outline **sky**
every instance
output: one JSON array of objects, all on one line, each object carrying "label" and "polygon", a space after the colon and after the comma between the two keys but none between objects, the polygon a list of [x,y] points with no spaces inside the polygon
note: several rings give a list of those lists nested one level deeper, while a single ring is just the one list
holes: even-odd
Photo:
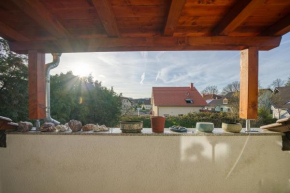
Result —
[{"label": "sky", "polygon": [[[239,81],[240,77],[240,51],[155,51],[143,52],[102,52],[62,54],[59,66],[51,71],[51,75],[72,71],[75,75],[84,76],[91,74],[95,80],[102,81],[102,85],[109,88],[113,87],[116,93],[122,93],[124,97],[139,98],[147,98],[151,97],[152,87],[189,86],[191,81],[200,92],[207,86],[216,85],[220,92],[228,84],[234,81]],[[281,43],[279,47],[268,51],[259,51],[259,80],[260,84],[263,88],[267,88],[275,79],[279,78],[286,81],[290,75],[290,32],[282,37]],[[52,56],[46,53],[46,62],[52,61]]]}]

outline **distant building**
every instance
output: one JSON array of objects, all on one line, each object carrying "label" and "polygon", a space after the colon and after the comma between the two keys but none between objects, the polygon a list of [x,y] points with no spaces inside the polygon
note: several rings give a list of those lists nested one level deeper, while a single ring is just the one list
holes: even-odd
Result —
[{"label": "distant building", "polygon": [[290,117],[290,86],[286,86],[288,87],[279,87],[275,88],[273,93],[272,104],[271,109],[273,113],[273,118],[279,119],[283,118],[287,118]]},{"label": "distant building", "polygon": [[188,87],[153,87],[152,90],[152,95],[151,99],[152,107],[152,114],[156,116],[181,116],[187,114],[191,112],[199,112],[203,107],[207,105],[206,101],[203,98],[199,92],[193,85],[193,83]]},{"label": "distant building", "polygon": [[209,103],[213,100],[220,99],[222,98],[222,96],[214,94],[202,94],[202,97],[207,101],[205,102]]},{"label": "distant building", "polygon": [[134,107],[132,102],[131,99],[130,99],[126,97],[121,97],[122,103],[121,110],[121,114],[124,115],[131,115],[133,113]]},{"label": "distant building", "polygon": [[218,98],[220,99],[212,99],[208,104],[206,108],[205,106],[205,109],[213,112],[232,112],[232,109],[229,103],[230,103],[230,100],[234,93],[235,92],[231,92],[227,93],[225,96]]},{"label": "distant building", "polygon": [[143,102],[141,106],[142,110],[144,108],[146,110],[151,110],[152,108],[151,99],[147,99],[143,100]]}]

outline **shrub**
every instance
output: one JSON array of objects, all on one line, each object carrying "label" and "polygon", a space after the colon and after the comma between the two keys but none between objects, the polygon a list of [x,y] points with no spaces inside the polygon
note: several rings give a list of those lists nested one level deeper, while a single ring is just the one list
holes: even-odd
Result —
[{"label": "shrub", "polygon": [[[217,113],[205,112],[201,112],[199,113],[190,113],[186,115],[182,116],[170,116],[166,117],[165,127],[167,128],[173,125],[180,125],[189,128],[195,128],[197,122],[212,122],[216,128],[221,128],[222,122],[226,120],[232,120],[234,116],[235,116],[235,122],[238,122],[245,126],[245,120],[238,118],[238,115],[235,115],[231,114],[233,113],[221,112]],[[141,117],[133,116],[127,116],[121,118],[121,121],[143,121],[143,127],[146,128],[151,128],[151,124],[150,117],[148,116],[139,116]],[[259,111],[259,119],[251,122],[252,127],[259,127],[263,125],[275,122],[276,120],[268,116],[265,117],[263,113]]]}]

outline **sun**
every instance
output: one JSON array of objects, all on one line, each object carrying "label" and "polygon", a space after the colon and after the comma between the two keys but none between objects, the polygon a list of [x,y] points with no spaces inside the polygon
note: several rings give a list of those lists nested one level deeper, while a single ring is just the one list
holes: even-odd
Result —
[{"label": "sun", "polygon": [[76,64],[78,65],[74,65],[72,69],[73,74],[78,76],[83,77],[88,76],[88,75],[93,73],[93,69],[88,65],[82,64]]}]

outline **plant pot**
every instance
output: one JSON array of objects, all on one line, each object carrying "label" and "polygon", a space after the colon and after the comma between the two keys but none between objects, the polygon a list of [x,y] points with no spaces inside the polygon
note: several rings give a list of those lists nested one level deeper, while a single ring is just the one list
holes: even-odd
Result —
[{"label": "plant pot", "polygon": [[242,130],[242,125],[239,123],[222,123],[222,126],[223,130],[227,132],[238,133]]},{"label": "plant pot", "polygon": [[214,124],[209,122],[198,122],[196,123],[196,127],[199,131],[204,132],[206,132],[211,133],[214,129]]},{"label": "plant pot", "polygon": [[152,116],[151,119],[151,123],[152,131],[155,133],[162,133],[164,132],[165,120],[166,118],[162,116]]},{"label": "plant pot", "polygon": [[141,133],[141,131],[143,128],[143,121],[121,121],[120,124],[120,129],[121,129],[123,133]]}]

